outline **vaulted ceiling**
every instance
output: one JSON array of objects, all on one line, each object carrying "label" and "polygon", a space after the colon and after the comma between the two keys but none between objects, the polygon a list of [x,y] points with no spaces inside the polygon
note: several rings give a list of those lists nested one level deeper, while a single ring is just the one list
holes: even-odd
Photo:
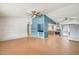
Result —
[{"label": "vaulted ceiling", "polygon": [[45,9],[47,10],[45,10],[46,14],[47,15],[51,18],[53,19],[55,17],[66,17],[64,16],[70,17],[75,16],[79,16],[79,4],[75,3],[0,3],[0,16],[15,16],[22,17],[26,16],[27,18],[26,13],[27,12],[29,12],[33,10],[41,11]]},{"label": "vaulted ceiling", "polygon": [[0,12],[2,15],[11,16],[24,16],[26,12],[31,12],[29,11],[36,10],[41,11],[45,9],[46,9],[47,14],[48,13],[52,13],[50,12],[57,10],[61,8],[66,7],[72,4],[64,3],[16,3],[10,4],[12,3],[8,4],[7,3],[5,4],[0,4]]}]

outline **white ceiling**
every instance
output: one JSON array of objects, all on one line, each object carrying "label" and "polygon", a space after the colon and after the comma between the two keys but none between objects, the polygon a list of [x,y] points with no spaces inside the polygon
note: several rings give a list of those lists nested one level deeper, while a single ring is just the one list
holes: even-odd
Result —
[{"label": "white ceiling", "polygon": [[33,10],[41,11],[45,9],[47,9],[45,11],[47,16],[48,15],[51,19],[52,19],[56,21],[61,21],[59,19],[63,17],[79,17],[79,4],[77,3],[0,3],[0,16],[12,16],[25,17],[29,17],[27,16],[26,16],[26,12],[29,12]]},{"label": "white ceiling", "polygon": [[0,4],[0,11],[1,15],[10,16],[25,16],[25,13],[28,12],[33,11],[31,10],[36,10],[41,11],[45,9],[46,9],[47,14],[48,13],[51,13],[53,11],[66,7],[70,5],[71,5],[73,4],[65,3],[12,3],[14,4],[9,3],[3,4],[4,3]]}]

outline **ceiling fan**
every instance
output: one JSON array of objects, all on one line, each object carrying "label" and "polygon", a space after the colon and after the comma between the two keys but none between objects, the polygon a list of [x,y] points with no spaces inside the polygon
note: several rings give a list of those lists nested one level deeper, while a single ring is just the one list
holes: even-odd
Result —
[{"label": "ceiling fan", "polygon": [[48,11],[49,10],[45,9],[41,11],[35,10],[33,10],[29,12],[26,12],[26,16],[30,16],[32,18],[33,17],[46,15],[48,12]]},{"label": "ceiling fan", "polygon": [[41,12],[37,11],[31,11],[32,13],[32,17],[35,16],[42,16],[43,14]]},{"label": "ceiling fan", "polygon": [[26,16],[30,16],[32,18],[33,17],[40,16],[44,15],[42,13],[35,10],[33,11],[29,12],[31,13],[27,12],[26,11]]},{"label": "ceiling fan", "polygon": [[65,21],[69,21],[79,19],[78,17],[60,17],[60,19],[59,17],[60,21],[56,23],[61,23]]}]

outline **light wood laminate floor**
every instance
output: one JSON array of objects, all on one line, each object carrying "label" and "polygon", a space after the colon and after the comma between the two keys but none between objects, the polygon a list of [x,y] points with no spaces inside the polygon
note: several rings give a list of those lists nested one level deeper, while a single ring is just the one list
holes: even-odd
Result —
[{"label": "light wood laminate floor", "polygon": [[62,37],[51,35],[49,35],[48,40],[44,40],[30,37],[18,39],[7,41],[0,42],[0,54],[3,55],[8,55],[6,54],[11,55],[58,55],[69,54],[67,55],[74,54],[79,54],[79,42],[70,41],[65,38],[65,39],[60,38]]}]

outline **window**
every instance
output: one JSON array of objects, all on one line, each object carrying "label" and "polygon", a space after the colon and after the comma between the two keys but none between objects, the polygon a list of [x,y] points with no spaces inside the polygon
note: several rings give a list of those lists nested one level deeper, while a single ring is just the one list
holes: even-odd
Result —
[{"label": "window", "polygon": [[37,27],[38,32],[43,32],[43,24],[38,24],[37,26],[38,28]]}]

